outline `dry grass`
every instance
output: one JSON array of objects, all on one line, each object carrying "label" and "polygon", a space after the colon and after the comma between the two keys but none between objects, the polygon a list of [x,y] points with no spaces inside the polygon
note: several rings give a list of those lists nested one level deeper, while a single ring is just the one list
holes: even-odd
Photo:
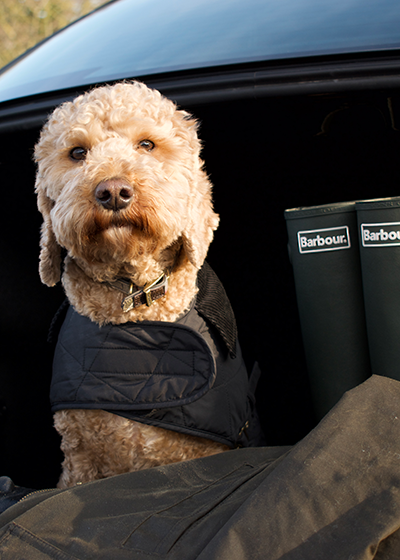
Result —
[{"label": "dry grass", "polygon": [[0,5],[0,68],[8,63],[47,37],[108,1],[109,0],[1,0]]}]

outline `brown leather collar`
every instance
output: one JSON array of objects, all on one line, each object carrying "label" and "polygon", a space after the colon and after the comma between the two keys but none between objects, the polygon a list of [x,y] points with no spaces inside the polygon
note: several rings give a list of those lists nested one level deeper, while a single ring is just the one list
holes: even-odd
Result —
[{"label": "brown leather collar", "polygon": [[145,304],[149,307],[156,300],[166,295],[168,289],[169,271],[165,270],[159,277],[142,287],[137,286],[128,279],[120,278],[112,282],[107,282],[108,285],[126,295],[123,299],[121,305],[122,310],[126,312]]}]

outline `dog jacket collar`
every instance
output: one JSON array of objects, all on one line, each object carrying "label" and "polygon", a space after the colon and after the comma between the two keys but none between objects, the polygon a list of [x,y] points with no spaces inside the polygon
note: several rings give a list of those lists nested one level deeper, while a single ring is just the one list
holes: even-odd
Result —
[{"label": "dog jacket collar", "polygon": [[[227,295],[220,281],[208,263],[204,262],[203,266],[199,271],[197,280],[199,291],[196,300],[196,308],[203,317],[210,321],[213,326],[218,330],[231,354],[235,356],[235,348],[237,336],[237,329],[235,317]],[[129,280],[124,278],[120,278],[114,282],[107,283],[112,287],[128,295],[122,301],[121,306],[124,311],[129,311],[133,307],[137,307],[146,303],[149,307],[152,302],[166,294],[168,288],[169,272],[167,269],[163,274],[153,281],[148,283],[142,288],[137,287]],[[134,288],[138,289],[132,293]]]},{"label": "dog jacket collar", "polygon": [[[102,409],[140,422],[211,439],[234,447],[238,445],[259,445],[262,437],[254,406],[254,390],[258,376],[257,372],[249,378],[241,354],[239,343],[235,340],[233,355],[220,333],[224,330],[217,312],[213,313],[213,322],[219,325],[219,330],[208,320],[204,320],[195,301],[188,312],[174,323],[147,321],[100,327],[70,308],[60,332],[54,359],[50,398],[53,411],[71,408]],[[224,307],[211,299],[203,304],[203,309]],[[208,276],[219,282],[210,268],[206,266],[201,283]],[[231,326],[223,336],[228,340],[236,327]]]}]

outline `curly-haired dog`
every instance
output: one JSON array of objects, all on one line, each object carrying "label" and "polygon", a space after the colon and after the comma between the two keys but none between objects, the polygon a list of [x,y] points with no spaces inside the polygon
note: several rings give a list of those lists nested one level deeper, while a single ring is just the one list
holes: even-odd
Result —
[{"label": "curly-haired dog", "polygon": [[212,207],[211,185],[202,167],[196,121],[159,93],[135,82],[97,88],[56,109],[45,125],[34,151],[38,167],[36,190],[43,221],[41,240],[40,273],[42,281],[50,287],[60,281],[61,249],[66,251],[62,281],[70,305],[56,347],[51,395],[56,430],[61,434],[64,457],[60,488],[116,474],[213,454],[236,446],[257,444],[259,434],[250,385],[237,342],[234,318],[222,287],[204,260],[219,220]]}]

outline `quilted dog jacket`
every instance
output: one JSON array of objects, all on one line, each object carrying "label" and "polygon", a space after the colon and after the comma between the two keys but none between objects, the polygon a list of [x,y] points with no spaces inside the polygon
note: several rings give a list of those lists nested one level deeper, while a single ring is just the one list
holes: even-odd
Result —
[{"label": "quilted dog jacket", "polygon": [[[249,379],[236,336],[236,326],[226,294],[212,270],[207,266],[199,278],[199,294],[189,310],[174,323],[151,321],[118,325],[108,324],[101,327],[69,308],[58,338],[54,359],[50,398],[53,411],[72,408],[102,409],[140,422],[211,439],[232,447],[261,445],[262,435],[254,405],[254,391],[258,375],[255,369]],[[223,311],[229,305],[229,314]]]}]

